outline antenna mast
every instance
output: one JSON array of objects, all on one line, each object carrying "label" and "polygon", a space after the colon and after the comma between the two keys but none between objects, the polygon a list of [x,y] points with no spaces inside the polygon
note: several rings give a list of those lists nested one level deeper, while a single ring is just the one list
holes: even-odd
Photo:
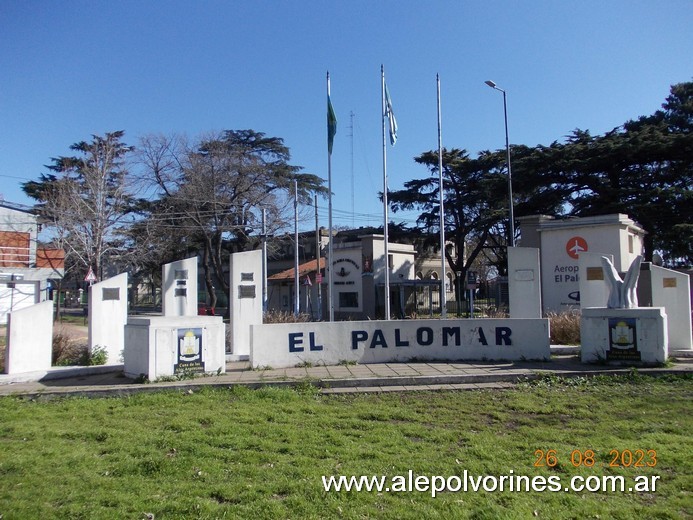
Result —
[{"label": "antenna mast", "polygon": [[355,113],[352,110],[350,113],[350,129],[351,151],[351,200],[352,222],[352,229],[355,228],[355,191],[354,168],[354,127],[353,125]]}]

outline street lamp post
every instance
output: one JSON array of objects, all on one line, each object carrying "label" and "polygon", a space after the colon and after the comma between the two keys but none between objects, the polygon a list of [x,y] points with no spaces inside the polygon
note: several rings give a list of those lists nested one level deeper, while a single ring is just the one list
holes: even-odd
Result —
[{"label": "street lamp post", "polygon": [[490,87],[503,93],[504,114],[505,128],[506,151],[506,155],[508,174],[509,206],[509,232],[510,238],[509,243],[513,248],[515,245],[514,216],[513,194],[512,185],[512,175],[510,153],[508,130],[506,91],[498,87],[495,82],[488,80],[484,82]]}]

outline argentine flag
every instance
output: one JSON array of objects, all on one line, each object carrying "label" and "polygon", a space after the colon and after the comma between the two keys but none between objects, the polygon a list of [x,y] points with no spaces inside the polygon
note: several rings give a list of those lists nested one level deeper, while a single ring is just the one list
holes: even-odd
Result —
[{"label": "argentine flag", "polygon": [[397,138],[397,124],[393,110],[391,100],[388,89],[385,83],[385,115],[388,119],[390,140],[392,146],[394,146],[396,142]]}]

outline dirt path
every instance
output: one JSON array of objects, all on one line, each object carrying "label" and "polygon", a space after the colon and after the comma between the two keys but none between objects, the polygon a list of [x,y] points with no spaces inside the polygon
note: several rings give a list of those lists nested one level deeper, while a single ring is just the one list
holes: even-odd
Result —
[{"label": "dirt path", "polygon": [[86,342],[88,339],[88,327],[85,325],[80,325],[69,323],[65,323],[55,322],[53,330],[54,334],[61,333],[67,335],[72,342]]}]

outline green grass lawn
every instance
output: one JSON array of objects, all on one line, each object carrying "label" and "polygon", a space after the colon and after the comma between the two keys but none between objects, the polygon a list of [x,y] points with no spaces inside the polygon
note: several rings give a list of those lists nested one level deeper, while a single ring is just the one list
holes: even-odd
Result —
[{"label": "green grass lawn", "polygon": [[[225,518],[257,519],[310,518],[410,518],[414,519],[501,518],[686,518],[691,516],[693,452],[691,448],[693,380],[689,378],[654,379],[635,376],[629,378],[561,381],[553,378],[503,391],[427,392],[323,396],[307,385],[302,390],[264,389],[203,390],[195,393],[165,392],[114,398],[29,401],[18,398],[0,398],[0,518],[142,519]],[[661,476],[655,492],[441,492],[433,499],[430,492],[325,492],[321,475],[407,475],[410,469],[415,476],[494,475],[560,476],[566,482],[575,475]],[[611,450],[656,450],[656,467],[609,467]],[[594,467],[574,467],[570,460],[572,450],[595,451]],[[557,464],[553,467],[535,467],[537,450],[556,450]]]},{"label": "green grass lawn", "polygon": [[77,312],[73,312],[71,313],[61,313],[60,318],[54,323],[57,325],[61,323],[71,324],[83,326],[86,326],[88,321],[81,311]]}]

